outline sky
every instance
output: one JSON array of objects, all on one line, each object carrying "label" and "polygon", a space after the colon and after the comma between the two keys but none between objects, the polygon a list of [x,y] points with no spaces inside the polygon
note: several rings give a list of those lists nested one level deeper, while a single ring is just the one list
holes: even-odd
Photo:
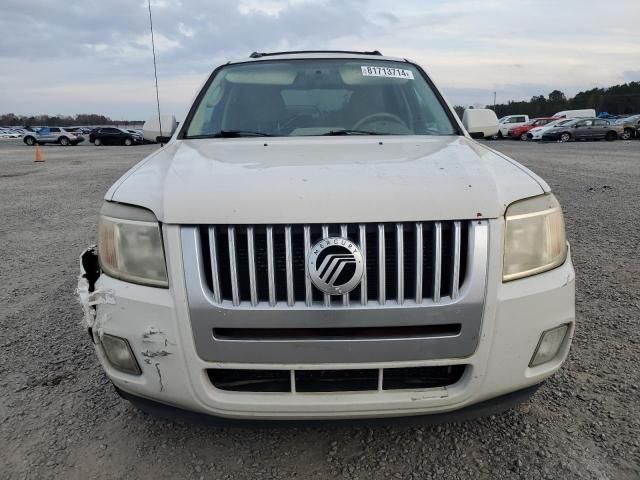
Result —
[{"label": "sky", "polygon": [[[198,89],[212,69],[230,59],[246,58],[251,52],[307,49],[380,50],[383,54],[411,59],[422,65],[453,105],[491,105],[495,91],[498,102],[526,99],[558,89],[570,96],[581,90],[640,80],[640,0],[531,0],[454,0],[152,0],[161,107],[163,113],[174,113],[180,120]],[[147,0],[0,0],[0,113],[33,114],[99,113],[115,119],[146,119],[155,113],[155,95]]]}]

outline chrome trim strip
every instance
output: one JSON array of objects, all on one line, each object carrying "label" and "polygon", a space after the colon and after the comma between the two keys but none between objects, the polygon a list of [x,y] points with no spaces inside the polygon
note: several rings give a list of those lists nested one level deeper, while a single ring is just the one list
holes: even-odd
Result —
[{"label": "chrome trim strip", "polygon": [[384,305],[386,302],[386,279],[385,275],[386,271],[385,246],[385,231],[384,224],[378,224],[378,268],[379,300],[378,298],[379,304]]},{"label": "chrome trim strip", "polygon": [[359,237],[360,247],[363,259],[363,264],[364,270],[362,278],[360,285],[361,295],[360,294],[361,305],[366,306],[368,302],[367,281],[367,268],[366,257],[367,259],[366,250],[366,224],[359,224]]},{"label": "chrome trim strip", "polygon": [[227,227],[228,239],[229,257],[230,267],[230,271],[232,295],[232,300],[234,305],[236,306],[240,304],[239,289],[238,283],[237,260],[235,241],[235,227]]},{"label": "chrome trim strip", "polygon": [[309,225],[304,225],[304,259],[305,263],[304,267],[305,271],[305,304],[312,307],[313,303],[312,286],[309,271],[309,254],[311,246],[310,227]]},{"label": "chrome trim strip", "polygon": [[216,237],[215,227],[209,227],[208,231],[209,237],[209,251],[211,267],[212,276],[213,298],[217,303],[221,303],[222,299],[221,296],[221,292],[219,276],[218,261]]},{"label": "chrome trim strip", "polygon": [[423,223],[416,223],[415,226],[416,236],[415,234],[416,244],[415,248],[416,254],[416,286],[415,299],[416,303],[421,304],[423,297],[422,293],[423,285],[423,261],[424,263],[423,254]]},{"label": "chrome trim strip", "polygon": [[266,226],[267,244],[267,251],[268,273],[268,281],[269,303],[270,306],[275,306],[276,302],[275,285],[275,269],[274,262],[273,239],[273,226]]},{"label": "chrome trim strip", "polygon": [[460,271],[461,251],[461,222],[456,220],[453,224],[454,228],[453,264],[452,277],[451,298],[454,299],[458,298],[459,294]]},{"label": "chrome trim strip", "polygon": [[[329,229],[328,225],[322,225],[322,238],[325,239],[329,237]],[[325,293],[323,297],[325,307],[330,307],[331,305],[331,299],[330,295]]]},{"label": "chrome trim strip", "polygon": [[285,251],[286,273],[287,304],[292,307],[295,301],[294,297],[293,272],[293,266],[292,251],[291,226],[287,225],[285,228]]},{"label": "chrome trim strip", "polygon": [[249,272],[250,294],[250,301],[252,306],[257,306],[258,302],[257,287],[255,261],[254,227],[248,225],[247,230],[247,238],[248,254]]},{"label": "chrome trim strip", "polygon": [[[346,224],[342,224],[340,228],[341,230],[341,236],[346,239],[348,238],[348,228]],[[345,306],[349,306],[350,302],[350,295],[351,294],[347,293],[342,296],[343,304]]]},{"label": "chrome trim strip", "polygon": [[404,232],[402,223],[396,223],[396,256],[397,278],[397,301],[400,306],[404,303]]},{"label": "chrome trim strip", "polygon": [[439,221],[434,223],[434,266],[433,270],[434,275],[433,282],[433,302],[436,303],[440,302],[441,298],[441,275],[442,253],[442,225]]}]

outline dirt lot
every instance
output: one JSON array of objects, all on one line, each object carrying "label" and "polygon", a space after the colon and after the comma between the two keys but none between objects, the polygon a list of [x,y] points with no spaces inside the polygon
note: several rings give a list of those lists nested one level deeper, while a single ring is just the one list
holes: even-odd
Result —
[{"label": "dirt lot", "polygon": [[329,424],[323,428],[223,429],[176,424],[141,414],[117,396],[95,359],[86,331],[81,327],[81,309],[74,295],[80,250],[95,241],[96,219],[103,195],[114,179],[156,147],[44,147],[45,164],[33,163],[34,150],[14,141],[1,141],[0,146],[0,458],[0,478],[191,478],[224,479],[291,478],[428,479],[433,478],[640,479],[640,141],[541,145],[507,141],[490,143],[541,174],[552,186],[564,207],[577,275],[577,333],[569,361],[561,371],[540,389],[531,401],[503,415],[464,423],[433,426],[340,427]]}]

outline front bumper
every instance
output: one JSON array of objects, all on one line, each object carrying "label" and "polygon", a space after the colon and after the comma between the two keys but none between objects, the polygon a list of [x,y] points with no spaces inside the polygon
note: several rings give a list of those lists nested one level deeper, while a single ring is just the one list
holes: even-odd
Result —
[{"label": "front bumper", "polygon": [[560,133],[555,133],[551,134],[545,134],[542,136],[542,140],[545,141],[556,141],[560,139]]},{"label": "front bumper", "polygon": [[[491,221],[486,294],[482,315],[482,327],[475,352],[463,358],[441,358],[426,360],[347,363],[228,363],[205,361],[198,355],[191,326],[180,248],[180,228],[167,225],[164,231],[171,288],[167,290],[130,284],[102,275],[96,283],[98,297],[109,301],[97,301],[93,325],[94,339],[105,333],[128,339],[143,374],[136,377],[111,368],[98,341],[96,352],[108,376],[119,389],[129,395],[184,410],[220,417],[254,419],[312,419],[389,417],[441,413],[454,411],[539,384],[559,368],[568,354],[574,327],[574,273],[570,258],[561,267],[536,276],[503,284],[501,280],[502,260],[502,221]],[[209,368],[292,369],[298,370],[386,368],[458,364],[468,365],[462,379],[448,387],[409,390],[315,393],[255,393],[223,391],[213,386],[206,373]],[[532,369],[528,365],[542,332],[562,324],[570,324],[569,331],[556,359]]]}]

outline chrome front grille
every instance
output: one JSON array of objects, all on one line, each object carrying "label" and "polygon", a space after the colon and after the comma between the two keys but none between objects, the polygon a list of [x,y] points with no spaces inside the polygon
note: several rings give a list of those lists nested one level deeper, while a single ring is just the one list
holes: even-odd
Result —
[{"label": "chrome front grille", "polygon": [[[198,227],[202,266],[205,282],[215,303],[258,307],[307,306],[343,307],[371,305],[396,306],[405,304],[440,303],[443,298],[456,299],[465,280],[469,238],[469,221],[464,221],[309,225],[219,225]],[[349,294],[338,296],[325,295],[313,285],[308,274],[308,254],[313,243],[330,236],[346,237],[360,246],[365,264],[365,272],[359,286]]]}]

